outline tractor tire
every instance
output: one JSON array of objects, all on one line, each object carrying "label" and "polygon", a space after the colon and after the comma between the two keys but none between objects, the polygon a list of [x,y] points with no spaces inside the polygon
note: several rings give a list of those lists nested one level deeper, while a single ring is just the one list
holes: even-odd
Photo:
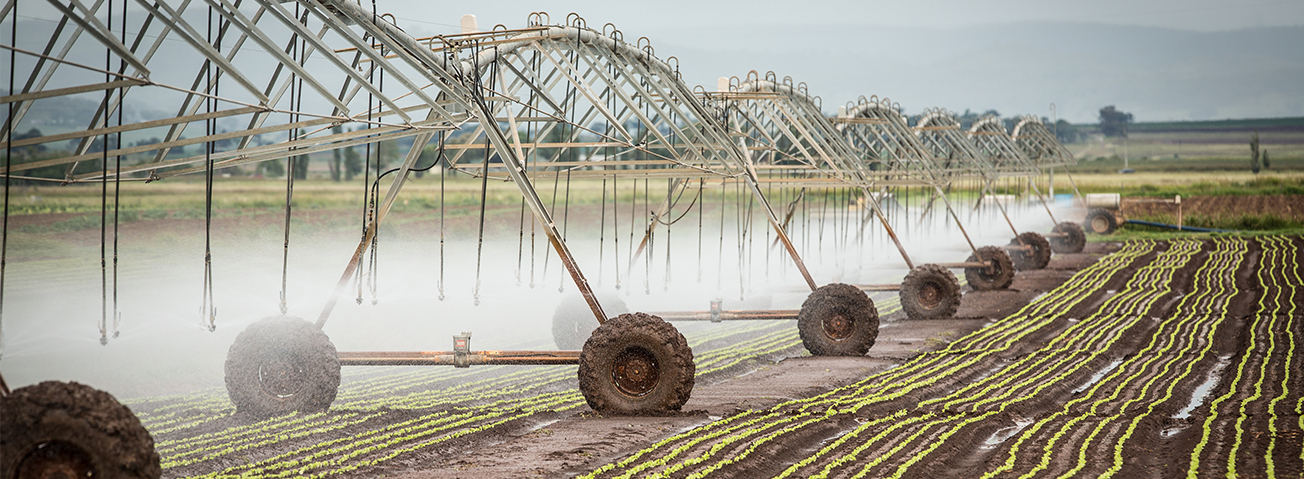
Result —
[{"label": "tractor tire", "polygon": [[1020,234],[1011,241],[1010,245],[1027,245],[1032,247],[1031,251],[1016,250],[1008,252],[1016,270],[1022,271],[1042,269],[1046,267],[1050,260],[1052,252],[1050,243],[1044,236],[1038,233],[1029,231]]},{"label": "tractor tire", "polygon": [[980,261],[979,256],[986,260],[994,261],[993,266],[983,267],[973,267],[965,268],[965,276],[968,283],[974,290],[981,291],[1005,289],[1012,283],[1015,271],[1011,258],[1004,249],[994,246],[985,246],[977,249],[976,254],[971,254],[967,261],[972,262]]},{"label": "tractor tire", "polygon": [[[555,344],[559,350],[580,350],[599,324],[582,295],[576,294],[565,297],[555,310],[553,318],[552,329]],[[628,308],[616,293],[595,293],[608,318],[614,317],[628,312]]]},{"label": "tractor tire", "polygon": [[49,477],[157,478],[161,476],[160,459],[151,436],[132,412],[107,393],[75,382],[49,381],[18,389],[0,400],[0,422],[3,426],[0,436],[0,478]]},{"label": "tractor tire", "polygon": [[871,299],[861,290],[855,286],[839,283],[834,283],[820,287],[811,293],[804,302],[798,315],[799,334],[807,350],[814,356],[864,356],[873,345],[878,335],[879,319],[877,311]]},{"label": "tractor tire", "polygon": [[1081,253],[1085,247],[1086,241],[1085,232],[1080,224],[1069,222],[1061,222],[1051,231],[1065,235],[1056,237],[1050,241],[1051,247],[1053,252],[1063,254]]},{"label": "tractor tire", "polygon": [[597,412],[610,415],[628,415],[653,414],[679,410],[690,397],[695,382],[695,368],[692,351],[683,335],[672,325],[658,317],[643,313],[626,313],[613,318],[597,328],[583,346],[578,371],[579,387],[590,407]]},{"label": "tractor tire", "polygon": [[324,332],[313,323],[297,318],[278,316],[261,319],[239,334],[229,350],[225,366],[225,381],[229,396],[237,411],[257,417],[268,417],[297,411],[305,413],[325,411],[335,399],[340,379],[340,365],[336,349]]},{"label": "tractor tire", "polygon": [[1107,210],[1101,209],[1094,209],[1089,211],[1084,224],[1085,229],[1089,233],[1100,235],[1104,235],[1111,234],[1119,227],[1117,219],[1113,213]]},{"label": "tractor tire", "polygon": [[943,319],[953,317],[958,308],[961,297],[959,281],[949,269],[933,264],[924,264],[910,271],[904,279],[899,292],[901,304],[909,319]]}]

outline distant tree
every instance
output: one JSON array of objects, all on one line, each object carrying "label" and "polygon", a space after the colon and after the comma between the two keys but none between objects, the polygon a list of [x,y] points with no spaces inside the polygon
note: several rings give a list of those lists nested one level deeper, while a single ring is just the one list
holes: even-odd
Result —
[{"label": "distant tree", "polygon": [[1074,143],[1079,141],[1085,137],[1085,135],[1080,128],[1063,119],[1060,119],[1055,122],[1054,131],[1058,141],[1062,143]]},{"label": "distant tree", "polygon": [[293,157],[294,165],[294,176],[296,180],[303,180],[307,179],[309,167],[309,155],[306,154]]},{"label": "distant tree", "polygon": [[1251,169],[1253,173],[1257,174],[1261,171],[1260,162],[1260,143],[1257,131],[1252,134],[1252,138],[1250,143],[1251,153]]},{"label": "distant tree", "polygon": [[[46,151],[46,146],[41,144],[38,144],[30,146],[13,149],[16,157],[27,158],[37,155]],[[14,140],[17,141],[32,138],[38,138],[45,135],[37,128],[31,128],[25,133],[18,133],[14,134]]]},{"label": "distant tree", "polygon": [[283,175],[285,170],[280,160],[270,160],[259,163],[257,168],[255,170],[256,174],[261,174],[266,177],[271,178],[277,178]]},{"label": "distant tree", "polygon": [[[333,181],[339,182],[341,179],[341,166],[342,158],[340,148],[332,149],[332,158],[329,165],[330,167],[330,176]],[[343,132],[338,124],[331,129],[332,134],[338,135]]]},{"label": "distant tree", "polygon": [[343,153],[344,159],[344,178],[346,182],[352,180],[354,176],[363,172],[364,164],[360,155],[354,147],[345,148]]},{"label": "distant tree", "polygon": [[[293,173],[296,180],[306,179],[309,167],[309,155],[305,154],[291,157]],[[301,128],[298,133],[297,138],[302,139],[307,135]]]},{"label": "distant tree", "polygon": [[1266,169],[1270,168],[1268,153],[1266,149],[1262,150],[1262,160],[1263,168]]},{"label": "distant tree", "polygon": [[1100,127],[1103,134],[1108,137],[1127,137],[1127,124],[1133,122],[1133,115],[1129,113],[1116,110],[1115,106],[1111,105],[1099,110]]}]

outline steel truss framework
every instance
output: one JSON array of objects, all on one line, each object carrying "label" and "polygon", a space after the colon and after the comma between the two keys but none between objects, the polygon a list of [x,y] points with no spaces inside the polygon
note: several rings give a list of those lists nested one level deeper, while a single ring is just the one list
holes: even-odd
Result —
[{"label": "steel truss framework", "polygon": [[[35,49],[8,43],[16,83],[0,101],[10,107],[1,143],[10,153],[1,172],[9,178],[45,180],[36,173],[62,169],[61,182],[152,181],[190,174],[213,175],[214,170],[402,139],[412,141],[385,194],[368,216],[365,232],[317,324],[322,327],[426,145],[436,142],[445,167],[472,175],[513,181],[600,323],[606,317],[532,182],[563,173],[572,177],[665,178],[672,182],[665,201],[646,229],[649,235],[677,192],[705,179],[746,184],[811,290],[817,286],[785,232],[787,228],[763,192],[762,185],[784,188],[839,187],[859,189],[870,207],[861,227],[875,216],[891,234],[890,224],[877,200],[895,187],[918,186],[932,189],[959,226],[960,222],[943,191],[949,176],[1014,172],[1030,161],[1002,132],[994,143],[975,140],[980,156],[949,142],[953,152],[934,149],[912,131],[897,108],[885,99],[862,98],[831,119],[822,115],[820,101],[790,79],[753,73],[731,81],[717,92],[693,91],[643,38],[631,45],[615,27],[593,30],[573,13],[563,25],[548,25],[546,14],[532,14],[527,27],[414,39],[385,17],[346,0],[202,0],[137,0],[130,19],[125,1],[49,0],[64,16]],[[89,96],[99,103],[89,123],[72,131],[16,139],[23,118],[49,101]],[[1062,149],[1039,123],[1024,121],[1014,135],[1047,165],[1065,164]],[[13,149],[74,143],[67,155],[14,162]],[[954,136],[940,116],[924,127]],[[8,0],[2,17],[13,20],[18,0]],[[997,138],[976,126],[969,136]],[[908,266],[913,267],[902,244],[892,235]],[[127,108],[149,104],[149,114]],[[142,140],[122,145],[123,134]]]},{"label": "steel truss framework", "polygon": [[1057,167],[1068,167],[1076,165],[1077,161],[1073,154],[1058,141],[1054,134],[1049,131],[1041,120],[1034,116],[1023,116],[1013,129],[1012,138],[1022,149],[1026,156],[1032,160],[1039,169],[1049,169]]},{"label": "steel truss framework", "polygon": [[939,158],[911,128],[905,116],[900,113],[900,105],[886,98],[860,96],[855,103],[849,102],[839,110],[836,120],[847,141],[862,152],[862,158],[874,175],[884,178],[878,185],[880,194],[887,194],[888,188],[920,186],[930,190],[930,200],[920,215],[921,219],[930,213],[935,202],[940,199],[971,250],[977,254],[977,249],[945,193],[950,169],[961,172],[973,169],[976,162],[971,161],[949,164]]},{"label": "steel truss framework", "polygon": [[[1029,158],[1022,147],[1007,133],[1001,120],[993,116],[986,116],[973,124],[968,133],[968,137],[975,145],[979,151],[986,155],[997,169],[1007,166],[1012,169],[1024,172],[1019,177],[1025,178],[1028,185],[1045,209],[1048,215],[1055,221],[1046,199],[1033,180],[1040,175],[1039,165]],[[996,178],[987,178],[984,188],[984,193],[990,193]],[[980,201],[976,206],[982,205]],[[1039,121],[1035,125],[1041,125]]]},{"label": "steel truss framework", "polygon": [[768,186],[782,188],[799,188],[797,198],[784,215],[782,226],[786,229],[793,217],[796,204],[809,188],[847,187],[861,191],[868,210],[857,234],[861,234],[867,221],[877,217],[909,267],[913,268],[911,261],[874,194],[879,182],[858,150],[844,138],[835,125],[821,111],[819,98],[810,96],[804,83],[795,83],[791,77],[785,77],[781,82],[773,72],[767,72],[763,78],[753,70],[743,78],[733,77],[721,80],[718,91],[701,93],[703,101],[725,111],[725,125],[741,149],[745,151],[747,163]]},{"label": "steel truss framework", "polygon": [[[938,158],[946,158],[942,169],[949,180],[973,179],[982,182],[979,198],[975,203],[975,210],[983,205],[988,196],[994,193],[993,184],[1003,178],[1019,178],[1030,182],[1041,174],[1034,163],[1016,151],[1010,152],[1009,145],[1002,141],[1004,130],[999,118],[987,117],[976,123],[968,134],[963,133],[954,113],[940,109],[925,109],[914,128],[919,137]],[[1010,217],[1003,200],[990,201],[995,204],[1016,238],[1016,242],[1027,247]],[[989,152],[995,152],[996,156],[989,156]],[[1046,213],[1050,214],[1049,206]]]}]

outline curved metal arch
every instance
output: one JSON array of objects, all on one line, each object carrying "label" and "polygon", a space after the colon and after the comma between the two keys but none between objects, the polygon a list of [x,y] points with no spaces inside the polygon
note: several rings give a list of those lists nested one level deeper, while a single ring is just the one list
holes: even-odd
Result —
[{"label": "curved metal arch", "polygon": [[[62,20],[79,25],[74,29],[56,28],[46,42],[45,53],[19,51],[37,59],[32,69],[16,73],[26,80],[21,92],[1,98],[19,113],[4,134],[23,128],[23,116],[40,100],[105,94],[91,121],[83,130],[18,140],[12,146],[46,145],[73,140],[77,145],[67,154],[13,165],[12,172],[25,172],[55,166],[64,167],[63,183],[137,174],[151,180],[203,172],[210,160],[217,169],[402,138],[428,136],[466,121],[467,88],[440,63],[394,52],[407,51],[416,43],[392,25],[349,2],[337,0],[302,0],[285,4],[269,0],[252,0],[238,6],[228,0],[204,0],[219,20],[213,40],[201,34],[203,13],[186,2],[165,1],[143,3],[146,18],[136,21],[136,43],[116,46],[110,34],[80,35],[104,27],[93,18],[102,12],[94,5]],[[73,57],[107,48],[131,67],[109,71],[72,61]],[[121,133],[143,138],[129,145],[111,145],[108,152],[91,152],[98,138]],[[123,124],[108,120],[122,108],[170,112]],[[106,157],[123,158],[121,170],[78,171],[79,164]],[[170,63],[149,73],[146,64],[161,57]],[[219,122],[222,131],[213,131],[208,122]],[[300,63],[314,61],[311,72]]]},{"label": "curved metal arch", "polygon": [[[653,55],[646,45],[631,45],[600,32],[572,26],[541,26],[476,48],[460,61],[464,72],[474,72],[480,79],[480,91],[494,116],[494,123],[517,134],[507,136],[530,175],[548,171],[564,171],[577,176],[633,176],[673,178],[738,177],[744,174],[741,154],[717,120],[719,113],[698,102],[692,89],[681,80],[674,67]],[[450,165],[467,173],[478,174],[486,165],[464,161],[464,153],[484,143],[486,129],[477,122],[470,133],[451,137],[445,146],[452,149]],[[500,162],[489,164],[490,175],[503,176],[505,165]]]},{"label": "curved metal arch", "polygon": [[966,135],[977,149],[987,156],[995,168],[999,170],[1022,171],[1027,177],[1034,177],[1038,175],[1036,167],[1007,133],[1001,118],[991,115],[987,115],[974,123]]},{"label": "curved metal arch", "polygon": [[1012,133],[1013,139],[1023,150],[1028,157],[1040,168],[1047,168],[1077,165],[1077,159],[1046,127],[1042,120],[1033,115],[1024,115],[1015,126]]},{"label": "curved metal arch", "polygon": [[868,98],[861,96],[856,103],[850,103],[836,120],[848,141],[861,152],[866,169],[872,171],[877,183],[886,186],[939,186],[945,183],[944,176],[938,167],[938,160],[910,128],[906,117],[899,112],[899,106],[894,104],[887,97],[881,98],[875,95]]},{"label": "curved metal arch", "polygon": [[940,173],[949,180],[968,178],[991,178],[1000,174],[987,159],[961,132],[961,126],[952,112],[939,108],[925,110],[918,118],[913,129],[916,135],[937,160]]},{"label": "curved metal arch", "polygon": [[[448,164],[469,174],[484,175],[518,174],[552,179],[564,171],[568,177],[613,177],[664,178],[671,181],[666,196],[647,225],[645,241],[690,179],[715,178],[746,183],[812,290],[817,287],[758,186],[758,179],[749,157],[726,129],[723,108],[701,101],[670,64],[657,58],[645,39],[634,45],[593,30],[572,26],[544,26],[479,46],[461,61],[465,73],[480,79],[477,87],[496,128],[476,123],[472,132],[451,138],[444,147],[454,149]],[[515,156],[521,163],[497,162],[482,155],[477,162],[463,161],[464,152],[483,147],[483,137],[499,128],[507,132],[508,151],[497,150],[499,157]]]},{"label": "curved metal arch", "polygon": [[736,84],[731,77],[728,91],[705,94],[704,99],[728,112],[728,129],[758,169],[766,171],[782,171],[792,174],[781,181],[788,186],[834,186],[841,182],[845,186],[861,186],[868,180],[863,171],[858,152],[848,144],[836,128],[820,110],[818,97],[811,96],[787,76],[781,83],[774,72],[767,72],[764,79],[754,70]]}]

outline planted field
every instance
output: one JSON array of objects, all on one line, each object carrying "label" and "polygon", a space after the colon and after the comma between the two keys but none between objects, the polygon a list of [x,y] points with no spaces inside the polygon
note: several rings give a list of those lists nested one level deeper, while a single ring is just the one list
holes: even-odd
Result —
[{"label": "planted field", "polygon": [[[154,436],[166,477],[373,477],[389,466],[400,468],[425,461],[431,461],[479,443],[497,441],[496,437],[590,410],[577,388],[574,366],[529,367],[493,366],[468,369],[434,368],[374,368],[346,369],[340,391],[328,413],[292,414],[252,423],[245,417],[237,416],[224,390],[212,390],[191,395],[145,398],[127,402]],[[801,354],[801,342],[791,321],[714,325],[689,334],[700,380],[756,366],[755,361]],[[888,300],[880,308],[886,315],[900,308]]]},{"label": "planted field", "polygon": [[[222,388],[185,395],[138,398],[126,401],[153,435],[166,477],[493,477],[505,471],[596,477],[945,477],[1209,476],[1298,477],[1303,467],[1304,387],[1299,258],[1300,238],[1134,241],[1073,274],[1071,269],[1021,273],[1022,278],[1061,273],[1066,280],[1016,312],[979,328],[984,320],[966,319],[973,334],[926,339],[941,348],[916,354],[908,343],[927,338],[931,321],[892,320],[900,309],[892,293],[875,298],[887,329],[867,358],[807,358],[793,323],[778,321],[682,325],[693,349],[699,387],[683,412],[664,418],[608,418],[593,414],[576,388],[575,367],[480,366],[471,369],[378,367],[346,368],[338,396],[326,413],[286,415],[259,421],[236,413]],[[783,358],[800,358],[783,364],[809,374],[844,363],[865,371],[850,381],[786,394],[766,371]],[[732,381],[775,392],[776,400],[756,406],[711,397],[727,390],[710,386]],[[530,462],[507,469],[485,463],[485,455]],[[982,303],[982,294],[970,293],[965,304]]]},{"label": "planted field", "polygon": [[922,477],[1230,476],[1298,477],[1304,465],[1301,416],[1300,335],[1298,238],[1269,237],[1260,240],[1222,239],[1213,241],[1135,242],[1081,272],[1065,284],[1014,314],[946,347],[827,394],[785,402],[767,410],[747,411],[680,434],[593,471],[588,477]]}]

